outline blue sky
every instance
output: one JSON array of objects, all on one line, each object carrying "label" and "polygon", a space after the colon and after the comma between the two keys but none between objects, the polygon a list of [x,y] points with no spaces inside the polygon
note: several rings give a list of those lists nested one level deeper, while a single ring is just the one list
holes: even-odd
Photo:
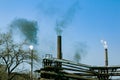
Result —
[{"label": "blue sky", "polygon": [[[24,18],[28,20],[35,20],[37,21],[39,26],[38,37],[39,42],[40,54],[43,55],[46,53],[52,53],[56,58],[56,33],[55,28],[57,19],[58,20],[63,19],[67,16],[68,16],[66,20],[68,22],[65,26],[65,28],[62,33],[63,39],[63,58],[67,59],[72,60],[75,52],[76,47],[74,46],[78,43],[83,43],[88,46],[86,48],[87,53],[82,54],[81,52],[82,58],[81,63],[92,65],[104,65],[104,50],[103,46],[100,41],[101,39],[106,40],[108,44],[109,58],[109,65],[118,65],[120,64],[118,60],[119,60],[120,52],[119,54],[120,46],[120,42],[119,44],[120,38],[120,34],[119,36],[120,28],[120,1],[118,0],[78,0],[77,4],[75,3],[77,0],[0,0],[0,28],[2,32],[7,30],[11,22],[16,18]],[[77,8],[72,16],[69,11],[70,7],[75,7],[77,5]]]}]

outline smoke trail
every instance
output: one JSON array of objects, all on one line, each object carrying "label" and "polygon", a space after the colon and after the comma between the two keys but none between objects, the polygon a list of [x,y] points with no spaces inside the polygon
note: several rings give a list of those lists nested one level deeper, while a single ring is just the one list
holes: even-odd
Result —
[{"label": "smoke trail", "polygon": [[79,62],[82,58],[82,56],[84,56],[87,52],[87,44],[82,42],[77,42],[74,47],[75,48],[75,52],[74,57],[75,62]]},{"label": "smoke trail", "polygon": [[61,35],[62,31],[63,33],[64,28],[66,28],[69,23],[71,23],[74,16],[76,12],[79,8],[79,2],[77,0],[68,10],[65,15],[62,16],[60,20],[59,18],[56,22],[56,26],[55,29],[57,33],[57,35]]},{"label": "smoke trail", "polygon": [[21,32],[26,38],[30,43],[38,44],[37,43],[37,35],[38,25],[36,21],[29,21],[25,19],[17,19],[13,20],[13,21],[10,26],[12,32],[16,29],[18,28]]},{"label": "smoke trail", "polygon": [[53,16],[54,16],[61,12],[60,8],[57,3],[61,4],[60,3],[64,1],[60,0],[41,0],[41,1],[38,6],[40,12],[44,14],[44,15]]}]

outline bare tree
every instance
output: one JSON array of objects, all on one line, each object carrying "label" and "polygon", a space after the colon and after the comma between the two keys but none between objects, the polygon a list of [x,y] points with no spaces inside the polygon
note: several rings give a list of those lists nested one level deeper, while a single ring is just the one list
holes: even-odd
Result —
[{"label": "bare tree", "polygon": [[21,65],[19,64],[25,63],[29,63],[31,58],[33,58],[33,60],[36,60],[37,62],[38,58],[36,54],[32,55],[35,57],[31,57],[31,54],[29,53],[29,49],[25,48],[27,47],[28,47],[28,46],[25,41],[21,43],[15,43],[13,39],[12,38],[11,34],[10,33],[6,33],[4,34],[0,34],[0,63],[5,66],[5,68],[4,72],[8,73],[7,74],[7,80],[12,80],[15,76],[16,75],[12,73]]}]

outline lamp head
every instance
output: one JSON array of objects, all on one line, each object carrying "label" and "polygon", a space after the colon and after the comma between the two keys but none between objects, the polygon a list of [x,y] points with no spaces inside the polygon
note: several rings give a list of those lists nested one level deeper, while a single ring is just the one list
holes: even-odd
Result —
[{"label": "lamp head", "polygon": [[33,50],[33,45],[31,45],[29,46],[30,50]]}]

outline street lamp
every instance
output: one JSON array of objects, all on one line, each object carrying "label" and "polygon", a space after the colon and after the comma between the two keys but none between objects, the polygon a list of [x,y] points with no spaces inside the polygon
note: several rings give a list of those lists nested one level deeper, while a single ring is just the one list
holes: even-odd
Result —
[{"label": "street lamp", "polygon": [[30,45],[29,47],[31,55],[31,73],[30,74],[31,80],[33,80],[33,45]]}]

